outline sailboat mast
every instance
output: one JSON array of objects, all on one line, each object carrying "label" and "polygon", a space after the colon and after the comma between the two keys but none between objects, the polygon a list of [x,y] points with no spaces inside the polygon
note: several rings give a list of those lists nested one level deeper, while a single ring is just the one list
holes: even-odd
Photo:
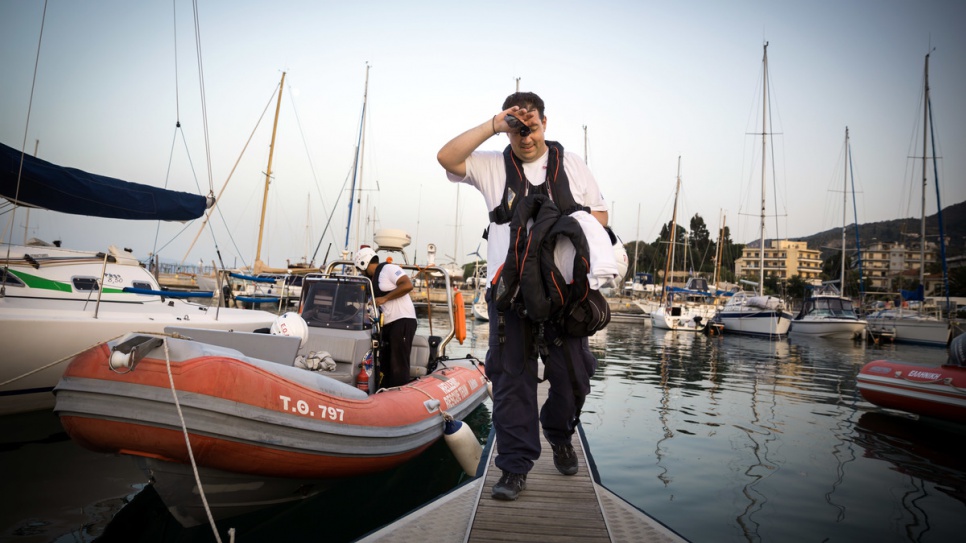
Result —
[{"label": "sailboat mast", "polygon": [[282,94],[284,86],[285,72],[283,72],[280,84],[271,140],[263,194],[263,200],[262,204],[255,260],[256,263],[260,262],[260,254],[263,238],[263,232],[267,205],[267,201],[272,170],[273,154],[277,131],[277,126],[282,98]]},{"label": "sailboat mast", "polygon": [[927,176],[927,144],[928,122],[929,86],[929,57],[931,53],[927,53],[925,57],[924,91],[923,130],[922,193],[921,206],[921,224],[920,249],[919,284],[924,288],[925,247],[926,239],[926,206]]},{"label": "sailboat mast", "polygon": [[[357,178],[360,185],[360,195],[361,193],[361,156],[362,148],[367,105],[367,96],[369,72],[370,67],[367,62],[364,92],[364,98],[355,158],[355,163],[353,166],[353,175],[352,184],[350,189],[349,210],[346,229],[345,244],[345,249],[349,251],[349,239],[352,223],[353,201],[355,197]],[[359,242],[358,235],[358,228],[356,241]],[[357,202],[361,204],[361,196]]]},{"label": "sailboat mast", "polygon": [[846,234],[847,212],[848,180],[849,134],[848,126],[845,130],[845,161],[843,187],[843,219],[841,252],[840,263],[840,294],[844,296],[846,293],[846,268],[845,264],[846,250]]},{"label": "sailboat mast", "polygon": [[725,224],[725,217],[722,209],[720,213],[720,218],[719,222],[721,226],[719,230],[718,243],[716,249],[714,280],[715,290],[718,291],[718,284],[721,261],[723,253],[723,240]]},{"label": "sailboat mast", "polygon": [[675,194],[674,205],[671,228],[669,234],[669,239],[668,256],[665,265],[663,284],[663,290],[662,294],[666,299],[669,281],[668,280],[669,272],[673,272],[673,263],[675,251],[676,235],[676,221],[678,197],[680,188],[680,155],[678,158],[678,169]]},{"label": "sailboat mast", "polygon": [[310,244],[310,221],[311,213],[310,208],[311,192],[307,196],[306,224],[305,241],[305,246],[304,261],[306,265],[309,265],[309,259],[308,255]]},{"label": "sailboat mast", "polygon": [[634,265],[633,263],[631,280],[632,282],[636,281],[636,272],[639,253],[639,243],[640,237],[639,233],[640,213],[640,204],[639,202],[637,217],[635,240]]},{"label": "sailboat mast", "polygon": [[764,45],[763,68],[763,98],[762,103],[763,107],[762,126],[762,172],[760,226],[759,277],[758,294],[764,294],[764,258],[765,248],[764,229],[765,225],[766,187],[765,179],[766,173],[766,167],[767,107],[768,99],[767,84],[768,80],[767,69],[767,51],[768,41]]}]

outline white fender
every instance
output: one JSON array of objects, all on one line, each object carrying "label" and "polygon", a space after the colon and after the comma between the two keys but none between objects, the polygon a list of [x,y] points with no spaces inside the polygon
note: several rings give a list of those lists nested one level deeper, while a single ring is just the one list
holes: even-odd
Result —
[{"label": "white fender", "polygon": [[476,475],[482,454],[482,446],[468,425],[456,420],[451,420],[445,422],[444,439],[448,446],[466,474],[472,477]]}]

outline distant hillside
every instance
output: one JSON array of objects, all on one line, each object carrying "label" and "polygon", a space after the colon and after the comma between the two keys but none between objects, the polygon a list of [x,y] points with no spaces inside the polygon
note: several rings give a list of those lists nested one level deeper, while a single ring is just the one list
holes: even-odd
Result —
[{"label": "distant hillside", "polygon": [[[915,242],[918,238],[920,231],[920,220],[916,218],[905,218],[859,225],[860,243],[865,244],[875,241],[890,242],[902,241]],[[946,207],[943,211],[945,234],[948,241],[947,256],[960,256],[966,253],[966,201]],[[809,248],[822,250],[822,258],[826,257],[828,253],[841,247],[841,229],[832,229],[805,237],[794,238],[798,241],[806,241]],[[937,214],[926,217],[926,235],[928,241],[937,242],[939,233]],[[854,248],[855,238],[854,225],[849,225],[847,232],[847,247]]]}]

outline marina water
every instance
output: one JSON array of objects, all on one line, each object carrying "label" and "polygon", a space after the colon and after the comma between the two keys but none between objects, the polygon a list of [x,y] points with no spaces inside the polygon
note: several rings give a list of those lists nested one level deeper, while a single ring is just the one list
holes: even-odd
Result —
[{"label": "marina water", "polygon": [[[590,340],[600,362],[581,420],[602,484],[690,540],[695,542],[888,541],[957,542],[966,528],[966,465],[961,448],[966,428],[879,409],[860,398],[854,377],[866,361],[884,358],[937,365],[948,357],[945,349],[899,345],[873,346],[845,341],[787,339],[774,341],[736,336],[708,337],[698,334],[653,330],[648,323],[614,323]],[[182,530],[167,514],[130,459],[90,453],[69,441],[50,412],[0,418],[0,473],[5,481],[0,506],[0,540],[5,541],[128,541],[212,541],[210,527]],[[314,539],[349,542],[458,484],[462,474],[444,446],[435,446],[407,467],[340,487],[339,492],[235,520],[239,541]],[[486,355],[487,324],[469,319],[467,341],[450,346],[449,356]],[[480,435],[488,431],[489,401],[470,423]],[[433,333],[443,335],[447,325],[433,316]],[[420,333],[429,333],[429,320],[420,319]]]}]

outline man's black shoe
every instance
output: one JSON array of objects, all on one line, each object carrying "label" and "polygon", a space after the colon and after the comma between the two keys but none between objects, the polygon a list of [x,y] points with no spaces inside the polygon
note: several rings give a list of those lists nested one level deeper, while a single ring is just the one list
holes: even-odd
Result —
[{"label": "man's black shoe", "polygon": [[519,474],[506,471],[503,471],[500,480],[494,486],[492,492],[492,498],[498,500],[511,501],[517,499],[521,491],[525,490],[526,486],[526,474]]},{"label": "man's black shoe", "polygon": [[569,443],[560,445],[551,443],[554,465],[559,472],[565,475],[573,475],[577,473],[578,469],[577,457],[573,446]]}]

